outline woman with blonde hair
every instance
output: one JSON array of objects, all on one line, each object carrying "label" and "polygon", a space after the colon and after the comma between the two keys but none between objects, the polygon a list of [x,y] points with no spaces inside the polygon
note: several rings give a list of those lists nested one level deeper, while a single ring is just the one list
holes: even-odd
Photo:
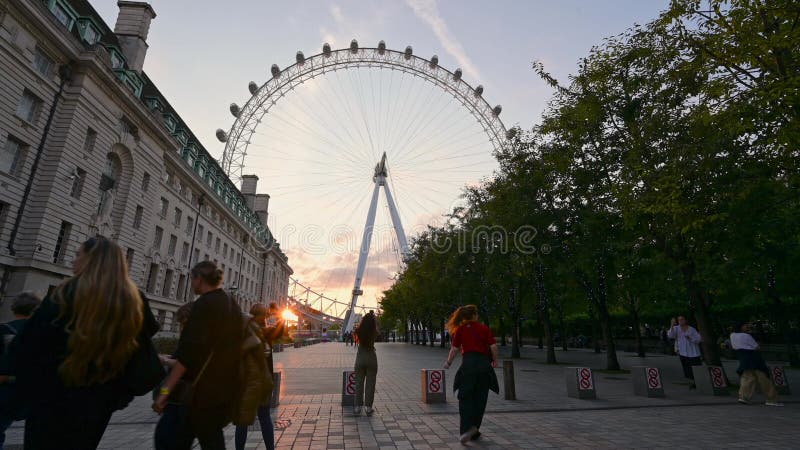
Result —
[{"label": "woman with blonde hair", "polygon": [[29,409],[25,427],[24,444],[26,449],[94,449],[99,443],[113,411],[124,408],[132,400],[126,372],[143,339],[149,339],[159,328],[145,300],[128,276],[127,264],[119,246],[100,236],[86,241],[79,248],[73,266],[74,274],[45,299],[20,333],[16,361],[21,398]]},{"label": "woman with blonde hair", "polygon": [[460,423],[460,442],[465,445],[468,441],[478,439],[481,433],[479,432],[486,406],[489,389],[499,394],[499,384],[493,368],[497,366],[498,350],[495,340],[490,329],[477,321],[478,313],[476,305],[465,305],[457,309],[448,320],[447,327],[452,337],[451,348],[443,368],[448,369],[459,351],[462,355],[462,363],[456,374],[453,389],[458,392]]}]

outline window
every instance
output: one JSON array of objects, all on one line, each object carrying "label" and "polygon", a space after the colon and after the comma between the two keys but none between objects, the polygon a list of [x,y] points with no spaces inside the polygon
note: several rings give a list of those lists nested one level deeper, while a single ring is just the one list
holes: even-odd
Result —
[{"label": "window", "polygon": [[150,179],[150,174],[145,172],[143,176],[141,188],[143,192],[147,192],[149,187]]},{"label": "window", "polygon": [[174,181],[174,176],[172,172],[168,171],[165,174],[164,182],[169,186],[171,187],[173,185]]},{"label": "window", "polygon": [[205,254],[204,257],[204,261],[209,261],[210,259],[209,254]]},{"label": "window", "polygon": [[213,235],[211,231],[209,231],[207,235],[206,244],[209,248],[210,247],[212,243]]},{"label": "window", "polygon": [[197,234],[201,240],[204,232],[204,226],[200,224],[198,224],[198,234]]},{"label": "window", "polygon": [[162,219],[166,217],[169,205],[169,204],[168,200],[162,197],[160,200],[160,216]]},{"label": "window", "polygon": [[92,152],[95,146],[96,141],[97,137],[97,132],[92,129],[88,127],[85,139],[83,149],[84,152]]},{"label": "window", "polygon": [[0,156],[0,171],[13,175],[17,175],[21,168],[25,153],[26,147],[23,143],[10,136],[9,136],[6,142],[6,144]]},{"label": "window", "polygon": [[163,235],[163,229],[157,226],[156,225],[155,232],[153,243],[153,247],[157,249],[157,251],[160,247]]},{"label": "window", "polygon": [[140,228],[143,214],[143,207],[137,205],[133,222],[133,227],[134,229],[138,229]]},{"label": "window", "polygon": [[32,124],[37,121],[38,116],[42,101],[30,91],[25,89],[22,97],[17,109],[17,116]]},{"label": "window", "polygon": [[187,235],[192,233],[193,231],[194,223],[194,219],[191,217],[187,217],[185,232]]},{"label": "window", "polygon": [[130,276],[130,270],[133,264],[133,261],[135,252],[133,248],[128,248],[126,252],[126,260],[128,268],[129,274]]},{"label": "window", "polygon": [[174,270],[167,269],[165,275],[161,295],[164,297],[169,297],[171,291],[173,278],[174,278]]},{"label": "window", "polygon": [[36,47],[34,55],[34,66],[37,72],[38,72],[43,76],[49,78],[51,74],[52,68],[54,64],[52,59],[43,52],[41,48]]},{"label": "window", "polygon": [[220,250],[221,240],[219,237],[217,239],[216,237],[215,248],[215,253],[217,253],[218,254]]},{"label": "window", "polygon": [[112,47],[113,48],[109,48],[109,53],[112,66],[112,69],[123,69],[125,62],[124,58],[116,49]]},{"label": "window", "polygon": [[186,287],[186,275],[182,274],[179,277],[178,285],[177,286],[175,298],[178,299],[184,298],[183,297]]},{"label": "window", "polygon": [[61,224],[60,230],[57,239],[53,255],[53,262],[59,264],[64,262],[64,258],[69,242],[72,224],[68,222],[64,221]]},{"label": "window", "polygon": [[181,258],[180,258],[182,263],[186,263],[187,261],[189,250],[189,244],[188,242],[184,242],[182,246]]},{"label": "window", "polygon": [[195,264],[199,262],[200,249],[195,249],[194,252],[193,259],[192,263]]},{"label": "window", "polygon": [[182,213],[181,209],[177,208],[175,208],[174,213],[174,224],[177,228],[178,227],[180,226],[182,217]]},{"label": "window", "polygon": [[71,16],[63,6],[58,3],[54,3],[51,11],[57,20],[63,25],[69,29],[71,29],[73,21]]},{"label": "window", "polygon": [[227,259],[228,255],[228,246],[226,242],[223,246],[223,258],[226,259]]},{"label": "window", "polygon": [[176,248],[177,242],[177,238],[175,235],[171,235],[170,238],[168,249],[168,255],[170,256],[174,256]]},{"label": "window", "polygon": [[93,26],[88,23],[84,24],[83,36],[86,41],[89,45],[93,45],[98,41],[100,36]]},{"label": "window", "polygon": [[72,173],[73,181],[71,189],[70,196],[76,199],[80,199],[86,174],[84,170],[78,168]]},{"label": "window", "polygon": [[156,285],[159,269],[159,265],[152,263],[150,266],[146,287],[147,292],[152,293],[155,291]]}]

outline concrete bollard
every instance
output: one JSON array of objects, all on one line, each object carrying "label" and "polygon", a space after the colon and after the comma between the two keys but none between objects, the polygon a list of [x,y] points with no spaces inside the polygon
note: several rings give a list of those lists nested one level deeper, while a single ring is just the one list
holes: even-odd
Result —
[{"label": "concrete bollard", "polygon": [[702,365],[700,366],[692,366],[693,373],[697,391],[702,394],[718,396],[729,396],[728,386],[723,366],[712,366]]},{"label": "concrete bollard", "polygon": [[791,395],[789,384],[783,366],[775,365],[769,365],[770,376],[775,387],[779,395]]},{"label": "concrete bollard", "polygon": [[270,401],[270,407],[273,408],[277,407],[280,403],[280,392],[282,376],[282,372],[278,371],[273,374],[273,384],[274,384],[272,393]]},{"label": "concrete bollard", "polygon": [[565,380],[567,388],[567,393],[569,397],[581,399],[596,399],[596,393],[594,376],[592,370],[587,367],[569,367],[565,369]]},{"label": "concrete bollard", "polygon": [[634,393],[636,395],[654,398],[660,398],[665,397],[660,370],[654,367],[634,366],[631,370]]},{"label": "concrete bollard", "polygon": [[422,401],[425,403],[446,403],[446,385],[445,370],[439,369],[421,369],[421,383]]},{"label": "concrete bollard", "polygon": [[342,377],[342,393],[341,406],[355,406],[356,382],[356,375],[355,371],[351,371],[345,370]]},{"label": "concrete bollard", "polygon": [[504,394],[505,400],[516,400],[515,385],[514,362],[511,360],[504,360],[503,363]]}]

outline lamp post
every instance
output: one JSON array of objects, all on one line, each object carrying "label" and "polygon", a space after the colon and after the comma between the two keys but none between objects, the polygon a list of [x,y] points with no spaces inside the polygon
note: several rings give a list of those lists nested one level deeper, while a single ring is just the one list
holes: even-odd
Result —
[{"label": "lamp post", "polygon": [[[205,194],[201,193],[198,199],[198,205],[196,211],[196,219],[194,225],[193,233],[191,243],[187,264],[187,269],[189,273],[188,277],[191,277],[191,271],[193,254],[195,243],[198,225],[200,220],[202,207],[204,206]],[[183,297],[185,303],[188,298],[189,286],[191,283],[189,279],[186,284]]]}]

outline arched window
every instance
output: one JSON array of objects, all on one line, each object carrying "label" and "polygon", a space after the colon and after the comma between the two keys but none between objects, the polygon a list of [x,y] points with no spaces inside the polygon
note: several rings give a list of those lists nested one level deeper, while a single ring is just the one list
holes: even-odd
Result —
[{"label": "arched window", "polygon": [[99,188],[100,194],[100,199],[98,207],[98,216],[103,217],[110,217],[110,213],[113,206],[114,195],[114,191],[117,186],[121,172],[121,163],[119,157],[113,153],[108,153],[105,167],[101,176]]}]

